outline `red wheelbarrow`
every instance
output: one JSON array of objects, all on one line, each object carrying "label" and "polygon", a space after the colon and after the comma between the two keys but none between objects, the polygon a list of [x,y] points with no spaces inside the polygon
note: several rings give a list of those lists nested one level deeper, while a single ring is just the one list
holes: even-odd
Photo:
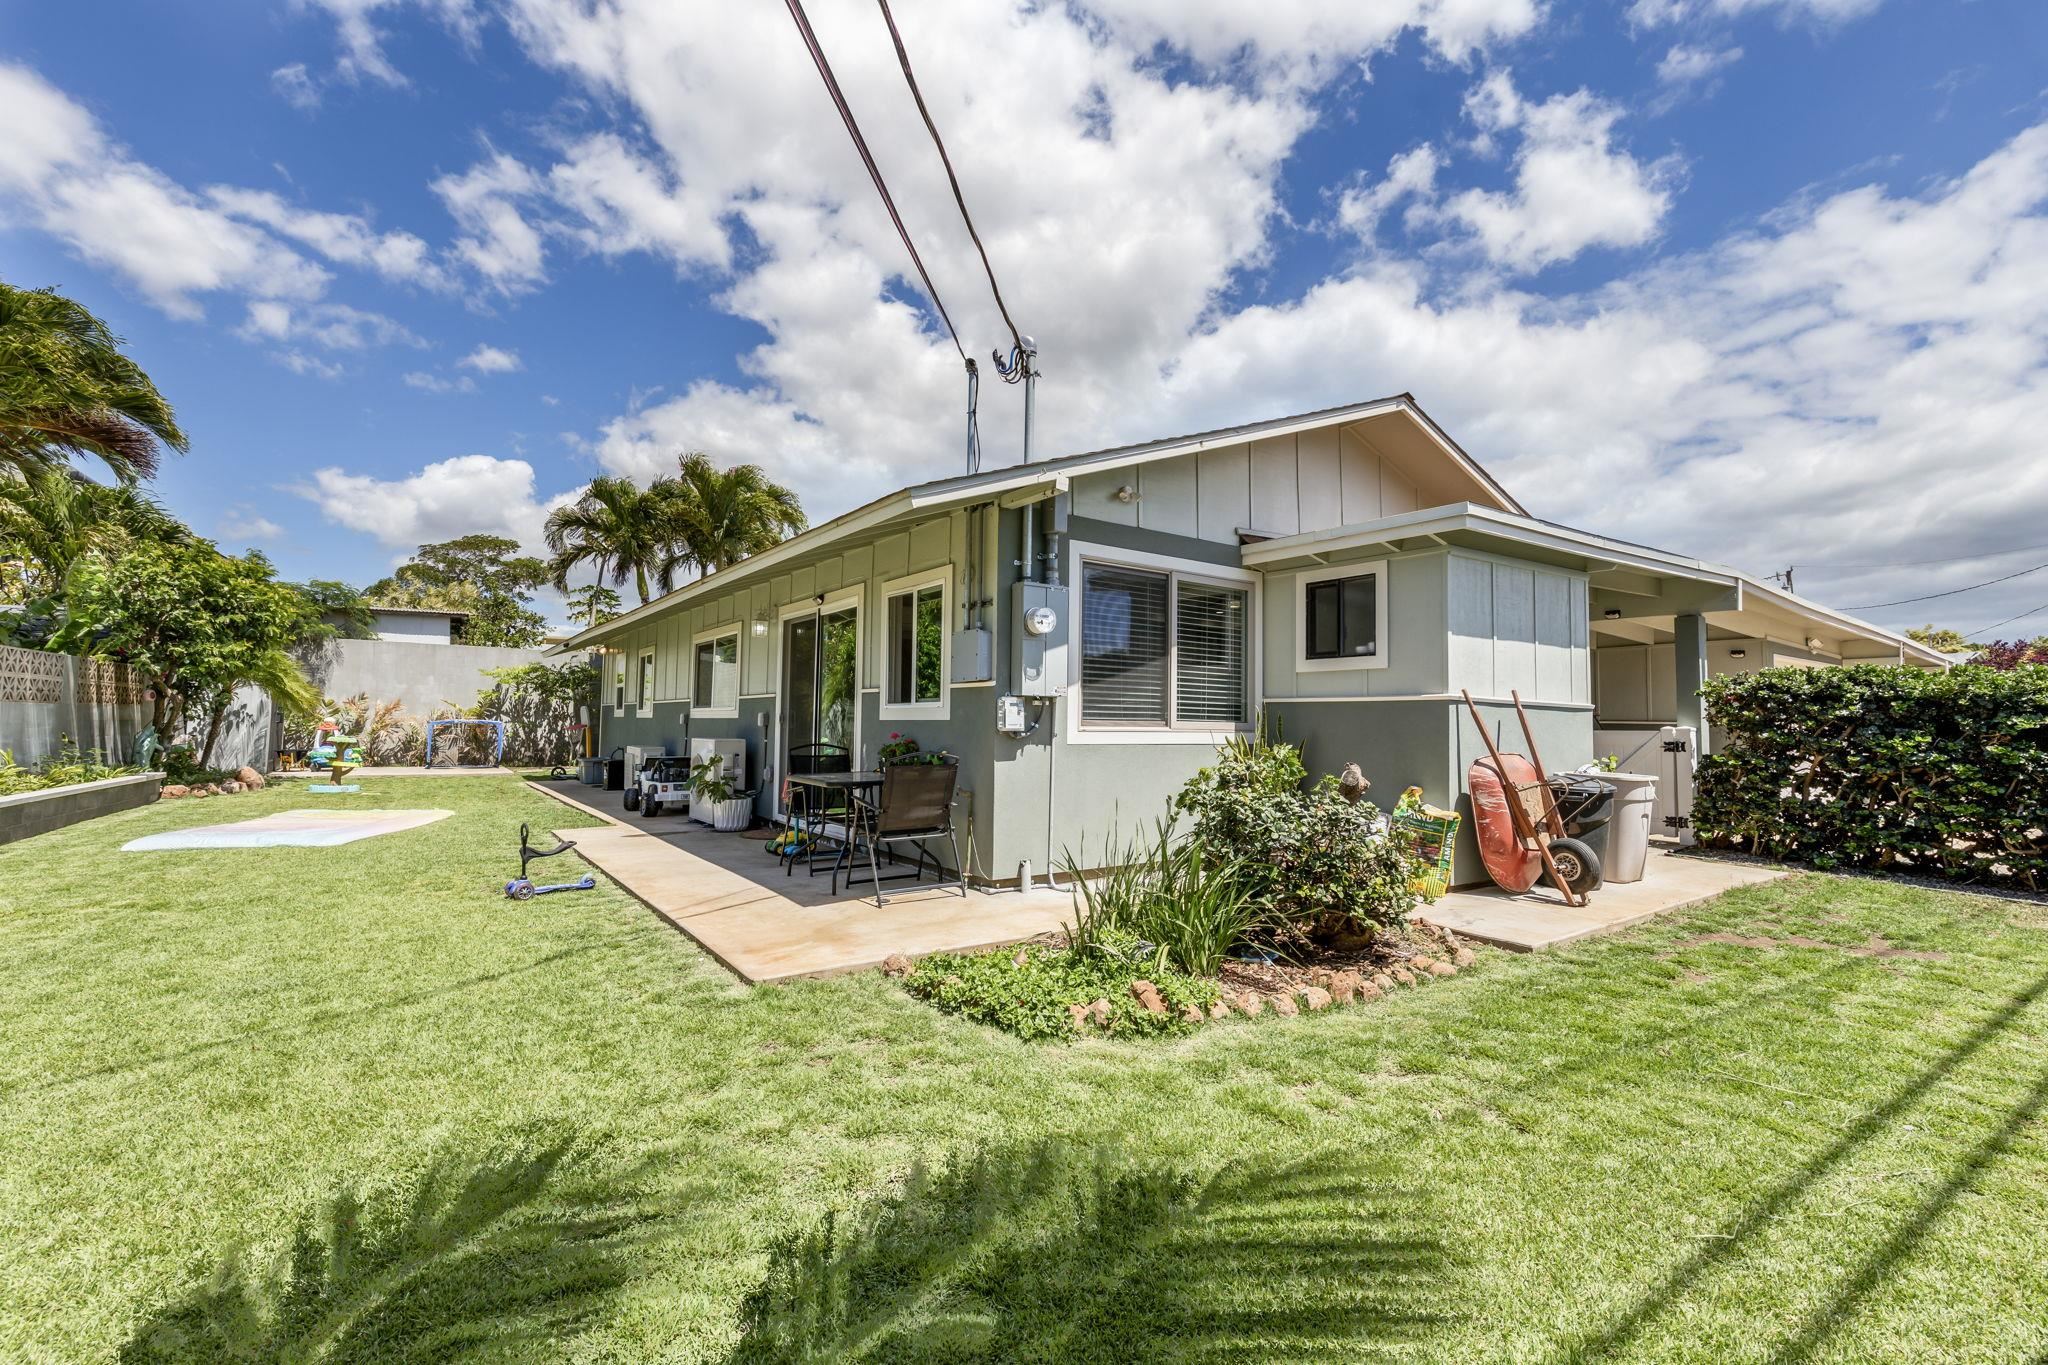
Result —
[{"label": "red wheelbarrow", "polygon": [[1576,907],[1587,903],[1586,893],[1599,882],[1599,860],[1588,846],[1563,834],[1565,826],[1549,783],[1545,780],[1530,723],[1517,692],[1511,692],[1530,755],[1502,754],[1494,743],[1486,721],[1467,689],[1462,695],[1490,756],[1471,763],[1466,781],[1474,813],[1474,830],[1483,862],[1494,882],[1513,895],[1529,891],[1546,873],[1567,904]]}]

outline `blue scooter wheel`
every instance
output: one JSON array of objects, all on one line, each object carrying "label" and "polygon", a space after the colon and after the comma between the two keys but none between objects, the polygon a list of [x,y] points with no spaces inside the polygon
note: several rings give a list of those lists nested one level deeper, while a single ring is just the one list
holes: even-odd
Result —
[{"label": "blue scooter wheel", "polygon": [[534,884],[525,879],[517,879],[507,884],[505,890],[507,896],[515,900],[523,901],[532,899],[536,892]]}]

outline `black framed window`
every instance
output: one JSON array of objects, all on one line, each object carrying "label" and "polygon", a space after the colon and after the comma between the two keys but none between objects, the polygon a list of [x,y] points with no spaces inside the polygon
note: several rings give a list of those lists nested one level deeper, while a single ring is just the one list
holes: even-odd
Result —
[{"label": "black framed window", "polygon": [[1341,578],[1319,580],[1305,585],[1306,620],[1304,657],[1315,660],[1375,657],[1378,651],[1377,630],[1377,574],[1370,573]]}]

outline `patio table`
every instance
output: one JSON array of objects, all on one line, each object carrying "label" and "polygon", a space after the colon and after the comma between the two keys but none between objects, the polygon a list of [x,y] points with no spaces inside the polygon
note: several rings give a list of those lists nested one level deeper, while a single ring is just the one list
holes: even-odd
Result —
[{"label": "patio table", "polygon": [[[878,769],[839,773],[792,774],[786,778],[791,798],[790,823],[804,833],[803,853],[809,874],[817,874],[815,855],[830,809],[827,798],[835,792],[845,795],[844,837],[839,838],[833,862],[826,870],[834,871],[845,861],[851,848],[851,799],[879,789],[884,776]],[[786,872],[793,870],[796,854],[791,854]]]}]

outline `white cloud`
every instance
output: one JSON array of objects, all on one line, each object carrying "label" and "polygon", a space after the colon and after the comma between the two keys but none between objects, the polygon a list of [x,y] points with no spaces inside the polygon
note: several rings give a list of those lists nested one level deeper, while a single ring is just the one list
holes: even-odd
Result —
[{"label": "white cloud", "polygon": [[423,340],[388,316],[346,305],[327,303],[295,305],[276,300],[258,300],[251,303],[241,333],[246,339],[293,340],[309,342],[329,349],[360,350],[372,345],[400,344],[422,347]]},{"label": "white cloud", "polygon": [[318,505],[328,520],[370,535],[386,547],[405,548],[473,533],[495,533],[511,536],[532,550],[542,546],[540,530],[549,507],[558,500],[536,501],[534,468],[524,460],[471,454],[434,462],[401,479],[382,479],[330,467],[315,471],[309,484],[294,491]]},{"label": "white cloud", "polygon": [[232,542],[249,542],[275,540],[284,537],[284,529],[275,522],[243,504],[235,504],[228,508],[217,525],[218,538]]},{"label": "white cloud", "polygon": [[272,71],[271,82],[273,90],[290,105],[301,110],[312,110],[320,105],[322,97],[320,89],[309,73],[305,63],[291,63]]},{"label": "white cloud", "polygon": [[1657,75],[1660,82],[1667,85],[1688,86],[1700,82],[1739,60],[1744,53],[1740,47],[1716,48],[1679,43],[1672,46],[1658,63]]},{"label": "white cloud", "polygon": [[1436,177],[1443,159],[1430,144],[1426,143],[1391,158],[1385,176],[1376,182],[1358,184],[1349,188],[1340,196],[1337,212],[1339,225],[1368,242],[1375,237],[1380,219],[1393,205],[1404,198],[1423,204],[1434,198]]},{"label": "white cloud", "polygon": [[682,266],[702,265],[725,266],[731,261],[730,245],[723,226],[683,197],[671,172],[632,150],[620,137],[609,133],[590,136],[565,150],[564,159],[549,171],[549,187],[558,201],[581,219],[564,230],[586,248],[609,256],[635,250],[665,254]]},{"label": "white cloud", "polygon": [[1407,29],[1417,29],[1436,55],[1462,62],[1474,52],[1528,33],[1540,22],[1545,8],[1535,0],[1426,0],[1422,3],[1324,3],[1320,0],[1267,0],[1254,4],[1238,0],[1090,0],[1086,8],[1103,18],[1138,51],[1163,42],[1210,66],[1231,63],[1250,55],[1266,66],[1297,77],[1308,77],[1386,49]]},{"label": "white cloud", "polygon": [[415,3],[437,17],[466,42],[474,42],[482,18],[471,0],[294,0],[298,8],[322,10],[334,20],[341,50],[336,63],[336,76],[352,84],[366,80],[390,86],[408,86],[409,80],[390,62],[383,48],[385,35],[375,21],[380,11],[404,8]]},{"label": "white cloud", "polygon": [[1680,170],[1675,157],[1646,164],[1614,145],[1614,128],[1623,111],[1583,89],[1533,104],[1521,98],[1506,70],[1492,73],[1467,95],[1466,110],[1486,147],[1509,134],[1521,135],[1512,166],[1513,184],[1509,191],[1470,189],[1449,198],[1443,208],[1448,218],[1470,230],[1489,259],[1521,272],[1569,260],[1591,246],[1630,247],[1653,241],[1672,202],[1671,185]]},{"label": "white cloud", "polygon": [[289,204],[273,192],[214,185],[206,193],[213,204],[233,217],[260,225],[297,241],[336,263],[368,269],[390,280],[438,289],[448,288],[453,283],[435,260],[427,243],[410,232],[378,233],[362,216],[304,209]]},{"label": "white cloud", "polygon": [[346,372],[340,364],[324,360],[297,350],[288,350],[273,353],[273,359],[296,374],[331,381],[341,378]]},{"label": "white cloud", "polygon": [[525,165],[507,154],[497,153],[462,174],[449,174],[434,181],[431,187],[466,234],[455,242],[455,254],[504,294],[526,292],[545,280],[545,250],[540,232],[524,218],[518,204],[539,195],[543,184]]},{"label": "white cloud", "polygon": [[402,382],[411,388],[432,394],[473,393],[476,389],[475,380],[469,376],[445,377],[426,371],[413,371],[402,375]]},{"label": "white cloud", "polygon": [[1714,17],[1728,18],[1751,13],[1774,13],[1784,22],[1805,22],[1826,25],[1845,23],[1875,11],[1884,0],[1634,0],[1627,12],[1628,22],[1637,29],[1654,28]]},{"label": "white cloud", "polygon": [[459,367],[471,369],[482,374],[497,374],[515,372],[523,368],[523,363],[517,352],[482,344],[456,363]]}]

